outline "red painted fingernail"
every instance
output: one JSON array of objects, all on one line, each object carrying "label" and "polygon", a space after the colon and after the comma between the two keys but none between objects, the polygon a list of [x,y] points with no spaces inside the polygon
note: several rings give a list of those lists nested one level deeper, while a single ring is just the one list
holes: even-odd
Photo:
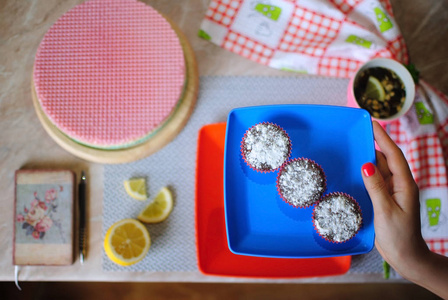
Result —
[{"label": "red painted fingernail", "polygon": [[365,176],[368,177],[374,175],[375,171],[375,167],[374,164],[369,162],[370,163],[367,163],[362,166],[362,170]]}]

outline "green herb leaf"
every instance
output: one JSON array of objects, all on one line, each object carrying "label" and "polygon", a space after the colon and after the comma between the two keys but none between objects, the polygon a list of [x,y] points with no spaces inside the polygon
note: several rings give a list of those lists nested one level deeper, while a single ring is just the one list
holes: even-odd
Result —
[{"label": "green herb leaf", "polygon": [[384,279],[389,279],[390,277],[390,265],[385,261],[383,261],[383,275]]},{"label": "green herb leaf", "polygon": [[416,85],[419,81],[419,76],[420,72],[417,69],[414,64],[407,64],[409,65],[405,65],[405,66],[410,73]]}]

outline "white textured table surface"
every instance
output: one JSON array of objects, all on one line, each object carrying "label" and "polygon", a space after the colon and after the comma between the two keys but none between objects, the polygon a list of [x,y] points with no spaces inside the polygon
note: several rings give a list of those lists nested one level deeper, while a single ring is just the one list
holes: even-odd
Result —
[{"label": "white textured table surface", "polygon": [[[108,271],[188,271],[197,270],[195,235],[195,178],[184,174],[195,174],[198,133],[201,127],[207,124],[225,122],[231,109],[239,107],[280,104],[312,104],[345,106],[348,79],[310,76],[301,78],[257,76],[202,76],[197,105],[186,127],[171,143],[158,152],[141,160],[131,163],[105,166],[104,177],[103,214],[103,237],[112,223],[125,218],[135,218],[146,204],[135,200],[126,195],[121,182],[128,178],[142,176],[148,179],[148,191],[151,198],[164,186],[169,186],[175,195],[174,208],[169,218],[164,223],[147,225],[148,230],[154,239],[149,253],[140,263],[127,267],[121,267],[113,263],[103,253],[103,270]],[[358,274],[375,273],[380,277],[382,273],[382,258],[376,250],[368,254],[353,257],[353,262],[349,272]],[[210,257],[210,261],[220,259],[222,254]]]},{"label": "white textured table surface", "polygon": [[[0,184],[2,207],[0,211],[0,281],[11,281],[15,278],[12,263],[12,219],[14,192],[14,170],[21,168],[70,168],[79,174],[81,170],[88,170],[90,180],[88,191],[90,202],[88,211],[89,233],[89,251],[86,263],[81,266],[78,260],[70,267],[25,267],[21,269],[20,280],[41,281],[190,281],[213,282],[244,282],[257,280],[204,276],[197,271],[187,272],[104,272],[102,268],[103,172],[104,166],[84,161],[68,153],[61,148],[48,136],[39,122],[33,108],[30,91],[31,73],[35,52],[43,35],[58,17],[82,0],[35,0],[25,1],[3,0],[0,4],[0,175],[2,179]],[[446,1],[432,0],[392,0],[397,22],[400,26],[409,48],[411,59],[421,71],[421,75],[430,83],[448,94],[448,44],[444,42],[448,37],[448,5]],[[238,75],[301,76],[267,68],[233,54],[197,37],[197,32],[210,0],[159,0],[157,1],[145,1],[175,21],[182,29],[191,43],[197,57],[200,75]],[[336,277],[303,279],[299,282],[355,282],[380,281],[381,277],[376,274],[355,274]]]}]

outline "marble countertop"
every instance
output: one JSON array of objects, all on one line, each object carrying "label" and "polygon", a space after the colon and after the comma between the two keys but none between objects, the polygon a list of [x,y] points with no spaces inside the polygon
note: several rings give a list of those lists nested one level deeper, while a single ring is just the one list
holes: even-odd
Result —
[{"label": "marble countertop", "polygon": [[[90,204],[88,211],[89,233],[89,252],[87,261],[82,266],[77,259],[73,265],[65,267],[22,267],[19,279],[33,281],[190,281],[213,282],[257,282],[263,280],[227,278],[202,275],[198,272],[155,272],[135,273],[123,272],[117,273],[103,272],[101,264],[102,246],[102,213],[103,165],[84,161],[65,151],[54,142],[41,125],[34,110],[31,97],[31,72],[36,50],[43,35],[58,17],[82,0],[35,0],[23,1],[5,0],[0,2],[0,176],[1,199],[3,204],[0,213],[0,251],[2,255],[0,259],[0,281],[14,281],[14,267],[12,263],[12,215],[14,203],[14,171],[21,168],[68,168],[80,174],[81,170],[89,170],[91,180],[88,189]],[[408,47],[411,60],[420,71],[422,78],[448,95],[448,14],[448,2],[437,0],[391,0],[396,20],[400,27]],[[199,38],[197,32],[210,1],[206,0],[151,0],[146,2],[176,22],[188,38],[198,59],[199,76],[210,75],[302,76],[268,68],[220,48],[213,44]],[[380,281],[377,275],[351,276],[346,275],[337,277],[301,279],[291,281],[306,282],[351,282]]]}]

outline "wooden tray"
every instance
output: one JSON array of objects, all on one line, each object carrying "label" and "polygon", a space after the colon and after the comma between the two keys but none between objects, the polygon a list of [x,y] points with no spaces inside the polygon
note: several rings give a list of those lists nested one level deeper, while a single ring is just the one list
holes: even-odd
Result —
[{"label": "wooden tray", "polygon": [[180,102],[174,113],[166,123],[149,139],[141,144],[129,148],[114,150],[105,150],[93,148],[79,144],[71,139],[62,132],[51,122],[43,111],[38,100],[33,80],[31,83],[31,87],[33,103],[38,117],[45,130],[55,141],[59,145],[67,151],[76,156],[91,162],[110,164],[126,163],[141,159],[154,153],[162,148],[175,138],[180,132],[187,122],[192,112],[196,102],[199,85],[198,71],[194,53],[188,41],[185,36],[177,26],[167,19],[178,36],[184,52],[186,64],[186,75],[187,81],[185,89],[184,97]]}]

